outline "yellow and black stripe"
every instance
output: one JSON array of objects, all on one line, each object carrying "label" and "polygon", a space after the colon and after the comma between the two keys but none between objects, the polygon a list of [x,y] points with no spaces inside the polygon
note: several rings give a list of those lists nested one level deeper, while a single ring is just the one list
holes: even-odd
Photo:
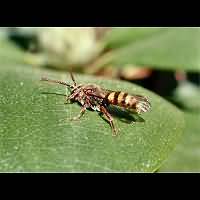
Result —
[{"label": "yellow and black stripe", "polygon": [[151,106],[147,99],[145,97],[138,95],[129,95],[128,93],[120,92],[116,92],[112,91],[107,94],[105,98],[107,103],[110,104],[119,106],[130,109],[136,110],[138,113],[143,112],[147,112],[150,108]]},{"label": "yellow and black stripe", "polygon": [[106,99],[109,104],[116,105],[124,107],[128,107],[132,105],[132,96],[130,95],[127,94],[129,93],[119,92],[113,92],[115,91],[108,93],[106,97]]}]

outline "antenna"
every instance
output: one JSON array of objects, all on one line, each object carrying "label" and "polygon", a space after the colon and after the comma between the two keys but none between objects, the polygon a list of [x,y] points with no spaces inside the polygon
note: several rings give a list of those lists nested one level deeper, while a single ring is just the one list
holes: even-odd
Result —
[{"label": "antenna", "polygon": [[62,81],[56,80],[52,80],[45,77],[43,77],[42,76],[41,81],[48,81],[49,82],[56,83],[67,86],[68,87],[72,88],[74,87]]},{"label": "antenna", "polygon": [[70,75],[73,82],[74,82],[74,86],[76,86],[76,82],[74,77],[71,71],[70,70]]}]

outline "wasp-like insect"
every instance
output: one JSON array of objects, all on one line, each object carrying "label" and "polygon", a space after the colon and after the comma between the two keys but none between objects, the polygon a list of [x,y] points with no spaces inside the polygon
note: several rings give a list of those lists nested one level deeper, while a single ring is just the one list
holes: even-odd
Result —
[{"label": "wasp-like insect", "polygon": [[104,89],[97,85],[93,84],[81,84],[77,85],[77,84],[72,73],[70,73],[73,83],[72,85],[68,84],[65,82],[57,80],[51,80],[47,78],[43,77],[40,81],[46,81],[56,83],[67,86],[71,91],[71,94],[68,96],[66,96],[66,101],[70,100],[72,102],[79,102],[82,106],[81,110],[79,115],[73,118],[73,120],[77,120],[78,119],[85,113],[86,109],[90,108],[91,109],[99,112],[105,114],[109,122],[112,129],[113,135],[116,135],[117,132],[113,122],[113,119],[111,115],[108,111],[107,109],[109,105],[115,105],[135,112],[139,114],[143,112],[148,112],[151,107],[151,105],[147,98],[143,96],[139,95],[131,95],[127,93],[119,91],[114,91],[106,89]]}]

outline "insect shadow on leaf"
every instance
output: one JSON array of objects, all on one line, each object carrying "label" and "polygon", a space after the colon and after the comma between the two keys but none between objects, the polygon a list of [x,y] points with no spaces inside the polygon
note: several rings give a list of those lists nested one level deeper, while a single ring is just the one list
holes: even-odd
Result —
[{"label": "insect shadow on leaf", "polygon": [[[112,114],[113,117],[117,118],[121,121],[128,124],[139,122],[145,122],[145,120],[136,113],[131,112],[128,110],[123,109],[116,106],[114,106],[110,105],[107,109],[108,109],[109,113]],[[103,114],[101,113],[98,114],[107,122],[107,120],[103,118]]]}]

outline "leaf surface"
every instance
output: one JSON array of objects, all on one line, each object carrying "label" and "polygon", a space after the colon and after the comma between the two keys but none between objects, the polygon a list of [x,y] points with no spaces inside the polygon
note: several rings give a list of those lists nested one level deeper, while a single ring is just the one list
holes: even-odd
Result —
[{"label": "leaf surface", "polygon": [[[174,148],[180,137],[183,131],[184,123],[182,113],[175,107],[160,97],[141,87],[126,82],[120,81],[101,79],[92,76],[74,75],[78,83],[95,83],[104,88],[115,90],[126,91],[130,93],[148,96],[153,107],[151,111],[140,116],[134,114],[130,116],[117,108],[112,108],[112,112],[117,129],[120,129],[117,137],[112,136],[111,129],[108,123],[99,116],[97,112],[87,111],[83,117],[78,121],[70,121],[69,119],[77,115],[80,111],[80,107],[77,103],[71,104],[64,104],[65,100],[63,94],[67,93],[66,88],[59,85],[50,84],[45,82],[40,82],[40,77],[45,76],[51,78],[70,82],[69,76],[63,73],[59,73],[54,71],[35,69],[28,66],[21,66],[12,64],[8,65],[0,64],[0,140],[0,171],[73,171],[77,172],[82,171],[133,171],[152,172],[159,168],[162,163]],[[47,94],[48,93],[58,93],[62,95]]]}]

